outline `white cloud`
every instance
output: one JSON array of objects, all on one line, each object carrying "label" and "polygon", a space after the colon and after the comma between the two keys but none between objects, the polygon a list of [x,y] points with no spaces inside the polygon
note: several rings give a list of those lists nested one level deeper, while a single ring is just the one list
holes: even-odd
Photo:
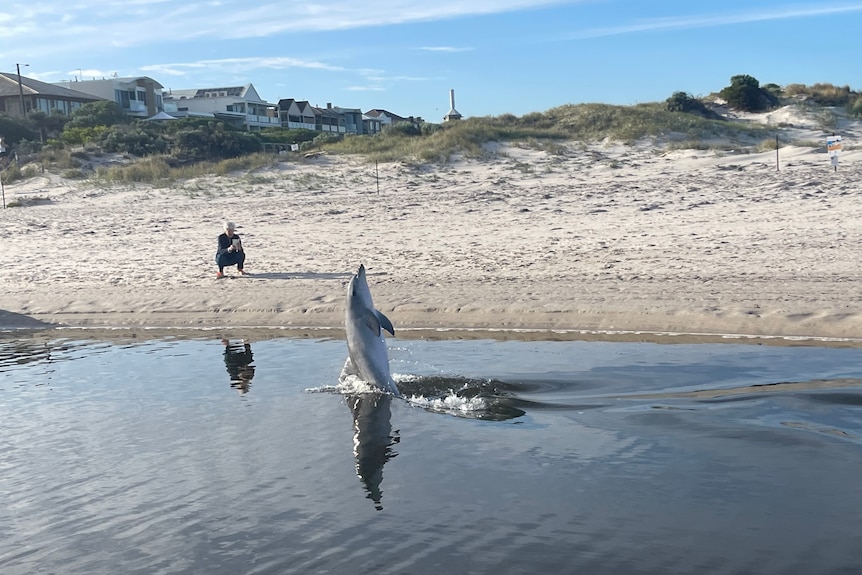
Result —
[{"label": "white cloud", "polygon": [[432,3],[416,0],[380,0],[372,5],[351,0],[291,0],[250,3],[231,0],[222,1],[196,0],[180,3],[164,0],[73,0],[69,3],[58,0],[13,0],[4,3],[0,13],[0,22],[8,21],[17,23],[14,28],[5,29],[0,37],[0,50],[24,43],[35,49],[46,49],[44,38],[52,38],[51,47],[56,51],[68,51],[78,47],[93,48],[110,43],[120,46],[135,46],[200,38],[229,39],[264,37],[280,33],[328,31],[457,18],[580,2],[585,0],[476,0],[470,3],[459,0],[438,0]]},{"label": "white cloud", "polygon": [[441,78],[405,76],[396,76],[374,75],[372,76],[367,76],[366,79],[370,81],[377,82],[424,82]]},{"label": "white cloud", "polygon": [[252,70],[265,69],[273,69],[280,70],[294,68],[316,69],[339,72],[344,70],[344,68],[314,61],[309,61],[288,57],[246,57],[242,58],[233,58],[146,65],[139,68],[142,72],[179,76],[183,76],[190,72],[196,72],[208,70],[240,74],[246,73]]},{"label": "white cloud", "polygon": [[417,50],[425,51],[438,52],[444,52],[453,53],[460,52],[471,51],[474,49],[470,47],[437,46],[418,47]]},{"label": "white cloud", "polygon": [[796,6],[728,14],[703,15],[649,19],[638,22],[618,26],[588,29],[573,33],[568,37],[574,39],[585,39],[652,31],[712,27],[767,21],[834,15],[846,13],[862,11],[862,4],[851,4],[829,5],[820,4],[808,6]]}]

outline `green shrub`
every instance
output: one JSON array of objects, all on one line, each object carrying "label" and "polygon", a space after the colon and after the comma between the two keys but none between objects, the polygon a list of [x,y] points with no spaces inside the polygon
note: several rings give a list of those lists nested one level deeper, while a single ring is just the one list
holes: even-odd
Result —
[{"label": "green shrub", "polygon": [[721,116],[706,107],[704,103],[690,95],[684,92],[675,92],[672,96],[665,101],[666,110],[670,112],[677,112],[697,114],[706,118],[721,120]]},{"label": "green shrub", "polygon": [[139,122],[133,125],[115,125],[103,132],[98,139],[98,144],[107,152],[131,154],[135,156],[146,156],[156,154],[163,154],[168,151],[171,142],[156,128],[149,129]]},{"label": "green shrub", "polygon": [[17,144],[22,140],[34,140],[38,139],[38,135],[27,121],[22,118],[14,117],[4,114],[0,114],[0,134],[4,136],[4,141],[11,145]]},{"label": "green shrub", "polygon": [[756,112],[763,111],[778,105],[778,98],[768,91],[760,88],[759,81],[750,75],[736,75],[731,78],[731,85],[722,89],[719,94],[728,104],[732,108],[750,112]]},{"label": "green shrub", "polygon": [[19,153],[26,155],[35,154],[39,152],[43,147],[42,143],[38,141],[34,141],[23,139],[18,144],[17,149]]},{"label": "green shrub", "polygon": [[195,161],[208,160],[215,160],[238,157],[243,155],[262,151],[262,145],[260,139],[252,134],[228,128],[224,124],[211,122],[196,129],[185,130],[177,133],[174,145],[174,153],[178,156],[185,157]]},{"label": "green shrub", "polygon": [[63,131],[61,135],[61,139],[64,144],[72,146],[79,145],[84,145],[92,141],[99,139],[103,133],[110,129],[106,126],[84,127],[74,126],[70,123]]}]

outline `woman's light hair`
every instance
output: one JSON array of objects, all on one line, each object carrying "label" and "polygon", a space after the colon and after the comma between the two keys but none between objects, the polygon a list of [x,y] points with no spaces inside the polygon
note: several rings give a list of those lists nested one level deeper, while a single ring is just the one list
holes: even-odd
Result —
[{"label": "woman's light hair", "polygon": [[234,230],[235,228],[235,223],[231,221],[225,221],[224,224],[224,230]]}]

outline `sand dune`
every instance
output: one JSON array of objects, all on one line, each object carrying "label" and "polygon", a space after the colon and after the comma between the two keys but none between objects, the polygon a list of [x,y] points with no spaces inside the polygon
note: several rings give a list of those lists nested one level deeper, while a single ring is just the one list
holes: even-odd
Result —
[{"label": "sand dune", "polygon": [[[859,151],[844,151],[836,173],[822,147],[782,147],[777,167],[775,151],[761,154],[663,149],[655,145],[570,145],[566,154],[550,154],[536,148],[498,145],[489,159],[456,158],[444,166],[397,163],[379,164],[379,194],[374,166],[355,158],[322,156],[250,175],[201,178],[167,188],[147,186],[105,187],[48,176],[6,186],[6,200],[30,200],[30,205],[0,212],[7,248],[0,299],[0,323],[9,326],[35,321],[72,326],[225,327],[341,327],[345,284],[360,262],[366,265],[376,305],[400,328],[606,330],[857,338],[862,334],[860,259],[862,204],[858,200],[862,163]],[[249,277],[215,280],[215,240],[224,217],[236,221],[247,251]]]}]

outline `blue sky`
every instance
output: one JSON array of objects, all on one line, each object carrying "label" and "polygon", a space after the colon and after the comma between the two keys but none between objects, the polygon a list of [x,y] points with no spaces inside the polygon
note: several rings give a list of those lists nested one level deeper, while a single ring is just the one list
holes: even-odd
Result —
[{"label": "blue sky", "polygon": [[599,102],[624,105],[664,100],[677,90],[698,96],[721,90],[735,74],[749,74],[764,83],[828,83],[862,89],[858,71],[862,48],[857,39],[862,26],[862,2],[760,0],[709,2],[673,0],[382,0],[367,3],[356,0],[295,0],[238,2],[233,0],[5,0],[0,6],[0,71],[15,72],[15,63],[24,64],[22,75],[51,82],[76,78],[148,75],[170,89],[234,86],[252,82],[262,98],[274,104],[284,97],[362,109],[382,108],[403,116],[415,115],[438,123],[449,108],[449,89],[455,89],[456,107],[463,116],[521,115],[569,103]]}]

